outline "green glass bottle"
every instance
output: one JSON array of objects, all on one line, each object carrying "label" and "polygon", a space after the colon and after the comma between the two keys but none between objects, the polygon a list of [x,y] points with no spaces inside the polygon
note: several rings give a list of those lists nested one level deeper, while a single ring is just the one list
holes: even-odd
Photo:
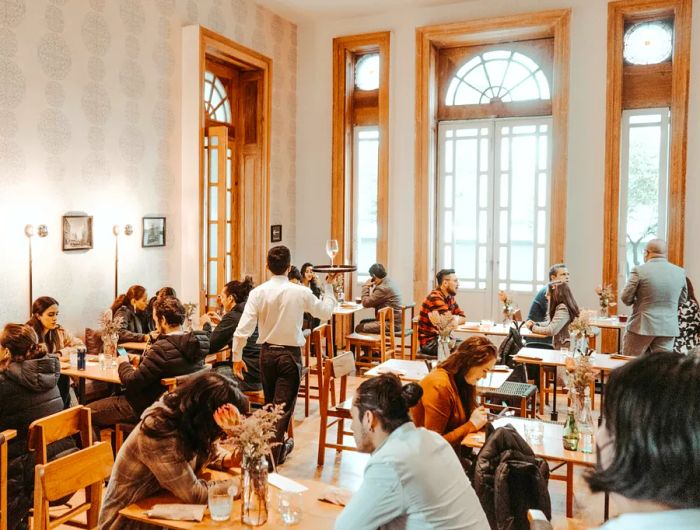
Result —
[{"label": "green glass bottle", "polygon": [[579,433],[574,414],[573,408],[569,405],[567,419],[563,431],[563,445],[564,449],[574,451],[578,450],[579,437]]}]

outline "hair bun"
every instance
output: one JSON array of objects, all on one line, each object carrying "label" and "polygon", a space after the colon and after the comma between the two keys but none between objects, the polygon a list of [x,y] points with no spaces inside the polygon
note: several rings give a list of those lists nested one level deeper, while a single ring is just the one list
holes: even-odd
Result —
[{"label": "hair bun", "polygon": [[401,391],[401,395],[406,404],[407,407],[410,408],[414,407],[420,400],[423,394],[423,390],[419,384],[411,382],[403,386]]}]

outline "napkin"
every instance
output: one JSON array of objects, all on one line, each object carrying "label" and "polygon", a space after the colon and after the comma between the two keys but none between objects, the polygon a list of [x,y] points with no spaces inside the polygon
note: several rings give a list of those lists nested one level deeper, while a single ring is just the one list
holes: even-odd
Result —
[{"label": "napkin", "polygon": [[636,358],[633,356],[629,356],[621,354],[615,353],[610,355],[611,360],[612,359],[625,360],[632,360]]},{"label": "napkin", "polygon": [[516,354],[515,358],[516,356],[518,359],[533,360],[542,360],[542,357],[540,357],[532,355]]},{"label": "napkin", "polygon": [[186,504],[156,504],[149,510],[145,512],[149,518],[153,518],[180,521],[194,521],[201,522],[203,519],[206,505]]},{"label": "napkin", "polygon": [[407,375],[405,371],[397,368],[387,367],[378,367],[376,370],[378,374],[387,374],[392,373],[397,375],[398,376],[402,376]]},{"label": "napkin", "polygon": [[506,372],[510,371],[510,368],[506,365],[494,365],[494,366],[491,371],[496,372]]},{"label": "napkin", "polygon": [[352,492],[336,487],[329,487],[328,489],[318,500],[341,506],[346,506],[349,502],[352,496]]},{"label": "napkin", "polygon": [[270,473],[268,476],[268,482],[272,485],[281,490],[296,493],[301,493],[308,490],[306,486],[286,477],[283,476],[278,473]]}]

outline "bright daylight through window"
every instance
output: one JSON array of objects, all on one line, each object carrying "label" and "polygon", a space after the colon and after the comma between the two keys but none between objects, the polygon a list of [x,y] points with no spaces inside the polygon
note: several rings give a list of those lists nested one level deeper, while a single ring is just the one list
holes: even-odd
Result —
[{"label": "bright daylight through window", "polygon": [[354,182],[353,191],[355,236],[354,240],[356,261],[360,278],[366,275],[369,268],[376,260],[377,224],[377,197],[378,189],[377,184],[378,166],[379,131],[377,126],[354,127]]},{"label": "bright daylight through window", "polygon": [[657,64],[670,59],[673,49],[673,31],[671,26],[667,23],[659,21],[639,23],[632,26],[625,31],[623,54],[626,62],[636,65],[640,65]]}]

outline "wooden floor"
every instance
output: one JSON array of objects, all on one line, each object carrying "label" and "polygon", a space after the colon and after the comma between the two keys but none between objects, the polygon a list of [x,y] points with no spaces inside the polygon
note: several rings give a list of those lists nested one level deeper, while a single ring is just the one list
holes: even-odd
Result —
[{"label": "wooden floor", "polygon": [[[332,485],[354,490],[360,486],[364,467],[369,455],[346,451],[336,454],[334,450],[327,450],[325,464],[322,468],[317,467],[318,435],[320,418],[318,410],[318,401],[311,400],[309,418],[304,418],[303,400],[299,400],[296,409],[294,428],[295,438],[295,448],[285,463],[279,470],[282,474],[294,479],[317,479]],[[581,530],[598,527],[603,521],[603,495],[590,493],[582,478],[582,469],[577,467],[577,471],[574,486],[574,519],[565,518],[565,484],[560,481],[550,481],[549,485],[553,514],[554,529]],[[349,381],[349,393],[355,389],[362,379],[351,377]],[[566,397],[560,395],[557,403],[560,411],[566,410]],[[334,429],[329,432],[329,438],[336,436]],[[614,503],[611,503],[611,515],[614,514]],[[61,526],[66,529],[73,527]]]}]

